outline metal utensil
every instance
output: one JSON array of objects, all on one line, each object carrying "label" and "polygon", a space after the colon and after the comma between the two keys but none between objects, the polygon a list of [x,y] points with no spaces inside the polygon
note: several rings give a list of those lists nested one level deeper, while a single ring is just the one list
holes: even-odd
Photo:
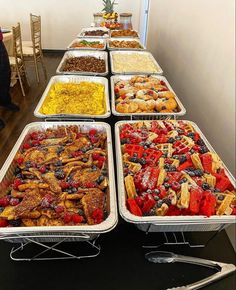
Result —
[{"label": "metal utensil", "polygon": [[222,263],[204,259],[194,257],[179,255],[170,252],[160,251],[154,251],[146,254],[145,257],[148,261],[155,263],[172,263],[177,262],[193,264],[206,267],[211,268],[217,271],[219,271],[218,272],[206,278],[191,284],[184,286],[177,287],[166,289],[168,290],[172,289],[173,290],[192,290],[199,289],[217,280],[221,279],[227,275],[228,275],[236,270],[236,269],[235,265],[231,264]]}]

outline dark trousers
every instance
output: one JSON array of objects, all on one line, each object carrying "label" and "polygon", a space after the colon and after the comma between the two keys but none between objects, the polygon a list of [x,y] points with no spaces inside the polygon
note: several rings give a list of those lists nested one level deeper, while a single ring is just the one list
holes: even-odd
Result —
[{"label": "dark trousers", "polygon": [[8,104],[11,103],[10,89],[11,75],[11,70],[9,61],[8,54],[5,47],[3,42],[1,40],[0,42],[0,106],[3,105],[3,106]]}]

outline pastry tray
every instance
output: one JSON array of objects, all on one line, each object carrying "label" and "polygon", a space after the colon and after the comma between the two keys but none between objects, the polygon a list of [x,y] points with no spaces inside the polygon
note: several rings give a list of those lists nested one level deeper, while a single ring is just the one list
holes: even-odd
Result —
[{"label": "pastry tray", "polygon": [[[121,74],[126,75],[126,74],[130,75],[135,74],[133,75],[142,74],[146,74],[144,75],[151,74],[157,74],[162,75],[163,73],[163,71],[151,53],[146,51],[138,51],[130,50],[128,51],[112,51],[110,52],[110,56],[111,70],[112,74]],[[146,55],[150,57],[150,59],[154,64],[156,66],[157,72],[149,71],[151,72],[136,71],[138,72],[128,71],[130,72],[115,71],[114,69],[113,56],[117,54],[131,54],[129,55],[135,54]]]},{"label": "pastry tray", "polygon": [[[116,37],[108,39],[107,40],[107,46],[108,50],[113,50],[118,51],[116,50],[120,51],[118,50],[124,51],[122,50],[126,51],[128,50],[137,51],[142,51],[146,49],[146,47],[141,43],[139,39],[131,38],[117,38],[119,37],[115,38]],[[110,47],[110,41],[133,41],[138,42],[138,44],[142,47],[138,48],[124,48],[114,47]]]},{"label": "pastry tray", "polygon": [[151,76],[164,81],[171,92],[172,91],[175,95],[175,99],[177,103],[179,108],[179,112],[167,113],[120,113],[116,111],[115,104],[115,96],[114,87],[116,82],[120,80],[128,80],[137,75],[115,75],[110,78],[111,88],[111,96],[112,96],[111,100],[112,112],[114,115],[122,117],[123,116],[170,116],[176,116],[176,117],[185,115],[186,114],[186,110],[183,105],[179,99],[176,95],[166,78],[163,76],[155,75],[151,75]]},{"label": "pastry tray", "polygon": [[[67,50],[93,50],[102,51],[106,49],[106,40],[103,38],[98,38],[94,39],[88,38],[80,38],[82,39],[77,38],[75,39],[68,45]],[[90,42],[94,41],[98,41],[103,44],[103,48],[99,48],[85,47],[71,47],[74,43],[79,42],[84,40]]]},{"label": "pastry tray", "polygon": [[[67,75],[59,75],[57,76],[53,76],[50,80],[41,98],[34,111],[34,116],[40,118],[50,118],[59,117],[60,119],[65,118],[96,118],[94,119],[101,118],[107,118],[111,115],[109,97],[108,81],[106,78],[102,77],[83,76]],[[103,84],[105,88],[105,97],[104,95],[105,101],[106,110],[103,115],[99,115],[71,114],[61,114],[47,115],[40,113],[40,109],[50,90],[53,84],[60,82],[65,83],[71,82],[74,83],[79,83],[83,81],[92,82]]]},{"label": "pastry tray", "polygon": [[115,31],[113,32],[119,31],[121,30],[112,30],[110,34],[110,37],[113,38],[126,38],[139,39],[140,37],[139,33],[137,32],[139,31],[133,30],[131,31],[135,31],[137,34],[138,35],[134,37],[130,36],[119,36],[121,37],[117,36],[112,36],[112,32]]},{"label": "pastry tray", "polygon": [[44,130],[48,128],[56,128],[63,125],[65,126],[76,125],[81,126],[81,131],[87,131],[95,127],[99,131],[107,133],[107,148],[108,168],[109,188],[107,201],[107,209],[109,213],[108,217],[102,223],[94,225],[72,226],[49,226],[27,227],[6,227],[0,228],[0,237],[12,235],[19,236],[30,236],[41,235],[45,238],[48,234],[48,239],[50,239],[50,235],[61,234],[61,235],[78,234],[80,238],[82,234],[86,237],[92,237],[112,230],[116,226],[118,218],[117,215],[115,182],[113,160],[111,130],[110,126],[108,124],[101,122],[35,122],[27,125],[22,132],[4,164],[0,172],[0,196],[3,196],[7,190],[14,172],[16,166],[13,161],[17,152],[25,141],[30,133],[39,130]]},{"label": "pastry tray", "polygon": [[[110,30],[104,27],[91,27],[87,28],[83,28],[79,34],[76,36],[79,38],[104,38],[102,39],[106,38],[109,38],[110,36]],[[109,32],[107,33],[109,34],[105,34],[104,36],[89,36],[85,35],[85,32],[88,31],[93,31],[95,30],[100,30]]]},{"label": "pastry tray", "polygon": [[[106,76],[108,73],[108,56],[107,52],[103,51],[99,51],[83,50],[73,50],[65,52],[65,53],[60,63],[57,68],[56,72],[57,74],[70,75],[90,75],[97,76],[95,75],[102,76]],[[92,72],[82,71],[63,71],[63,68],[65,63],[68,58],[75,57],[80,57],[82,56],[88,56],[92,57],[101,58],[104,60],[105,60],[105,68],[106,66],[105,72],[101,73]]]},{"label": "pastry tray", "polygon": [[[133,223],[142,231],[159,232],[181,232],[204,231],[215,231],[220,230],[232,224],[236,223],[235,216],[231,215],[232,216],[219,216],[215,215],[210,217],[200,216],[155,216],[146,216],[142,217],[136,216],[130,213],[126,206],[126,194],[124,184],[123,169],[121,149],[120,140],[120,127],[125,124],[141,122],[139,121],[121,121],[116,123],[115,127],[116,145],[117,174],[118,186],[119,212],[126,222]],[[196,124],[190,121],[186,121],[192,125],[194,129],[198,132],[203,140],[210,151],[215,152],[214,150]],[[234,186],[235,186],[235,180],[225,165],[223,164],[227,175]]]}]

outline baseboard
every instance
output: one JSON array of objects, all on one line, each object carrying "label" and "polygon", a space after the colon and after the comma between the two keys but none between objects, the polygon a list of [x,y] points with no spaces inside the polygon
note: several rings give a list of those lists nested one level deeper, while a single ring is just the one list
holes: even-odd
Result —
[{"label": "baseboard", "polygon": [[59,53],[63,54],[67,51],[63,49],[59,50],[60,49],[43,49],[43,51],[42,49],[43,53],[58,53],[59,55]]}]

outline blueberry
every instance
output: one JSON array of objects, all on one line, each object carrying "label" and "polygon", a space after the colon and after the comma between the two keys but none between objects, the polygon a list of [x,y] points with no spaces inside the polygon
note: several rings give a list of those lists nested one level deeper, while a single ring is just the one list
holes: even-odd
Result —
[{"label": "blueberry", "polygon": [[57,162],[56,161],[54,165],[57,166],[55,167],[62,166],[62,162],[63,161],[59,160]]},{"label": "blueberry", "polygon": [[99,185],[105,178],[103,175],[100,175],[96,181]]},{"label": "blueberry", "polygon": [[173,155],[173,159],[177,159],[178,161],[179,157],[178,155],[177,155]]},{"label": "blueberry", "polygon": [[197,169],[194,171],[195,175],[195,176],[199,177],[203,176],[204,173],[203,170],[199,169]]},{"label": "blueberry", "polygon": [[210,185],[208,183],[204,182],[202,185],[202,187],[205,191],[206,190],[210,189]]},{"label": "blueberry", "polygon": [[187,179],[185,178],[182,179],[178,182],[181,184],[187,182]]},{"label": "blueberry", "polygon": [[162,200],[158,200],[156,204],[159,209],[162,205],[163,203],[163,201]]},{"label": "blueberry", "polygon": [[84,216],[84,211],[82,209],[78,209],[78,214],[82,216]]},{"label": "blueberry", "polygon": [[160,190],[158,189],[154,189],[154,193],[156,194],[159,194],[160,192]]},{"label": "blueberry", "polygon": [[160,198],[156,195],[153,197],[155,201],[158,201]]},{"label": "blueberry", "polygon": [[167,176],[164,180],[164,182],[166,182],[171,178],[168,177]]},{"label": "blueberry", "polygon": [[184,132],[185,131],[181,129],[177,129],[177,131],[179,134],[183,134]]},{"label": "blueberry", "polygon": [[130,160],[131,162],[138,163],[139,162],[139,158],[135,157],[131,157]]},{"label": "blueberry", "polygon": [[170,137],[167,142],[170,143],[174,143],[176,140],[172,137]]},{"label": "blueberry", "polygon": [[96,171],[97,169],[96,165],[93,165],[92,168],[93,171]]},{"label": "blueberry", "polygon": [[84,162],[84,163],[88,162],[88,159],[86,158],[82,158],[82,162]]},{"label": "blueberry", "polygon": [[176,136],[175,139],[176,140],[180,140],[183,139],[179,136]]},{"label": "blueberry", "polygon": [[153,190],[149,189],[147,191],[148,194],[152,193],[152,191]]},{"label": "blueberry", "polygon": [[219,193],[217,192],[222,192],[218,189],[216,188],[215,187],[214,192]]},{"label": "blueberry", "polygon": [[146,157],[147,155],[148,154],[144,152],[143,155],[143,157]]},{"label": "blueberry", "polygon": [[205,142],[201,139],[199,139],[196,143],[201,146],[205,146]]},{"label": "blueberry", "polygon": [[133,157],[137,157],[138,156],[136,152],[135,154],[134,152]]},{"label": "blueberry", "polygon": [[14,174],[16,175],[20,173],[21,171],[21,169],[17,166],[15,169]]},{"label": "blueberry", "polygon": [[63,170],[62,169],[58,169],[60,170],[55,171],[55,177],[59,179],[64,179],[65,178],[65,174]]},{"label": "blueberry", "polygon": [[223,201],[224,200],[224,196],[222,195],[220,195],[216,198],[220,201]]},{"label": "blueberry", "polygon": [[11,220],[10,219],[9,224],[14,227],[19,227],[21,224],[21,220],[19,219],[17,220]]},{"label": "blueberry", "polygon": [[145,165],[146,164],[146,160],[143,158],[140,159],[140,164],[143,165]]},{"label": "blueberry", "polygon": [[57,155],[58,155],[62,152],[64,151],[64,147],[62,146],[60,146],[58,147],[56,153],[57,151]]},{"label": "blueberry", "polygon": [[183,155],[179,156],[180,165],[181,164],[187,161],[187,157],[184,155]]},{"label": "blueberry", "polygon": [[30,168],[32,165],[31,161],[26,161],[25,163],[25,167]]},{"label": "blueberry", "polygon": [[177,170],[176,167],[177,166],[171,165],[169,167],[169,172],[173,172]]},{"label": "blueberry", "polygon": [[148,146],[144,145],[144,149],[147,150],[148,148]]},{"label": "blueberry", "polygon": [[19,173],[16,175],[16,178],[23,179],[24,178],[23,174]]},{"label": "blueberry", "polygon": [[194,149],[190,149],[190,153],[193,154],[195,153],[195,150]]},{"label": "blueberry", "polygon": [[170,184],[165,182],[164,185],[165,188],[167,189],[171,187],[171,185]]},{"label": "blueberry", "polygon": [[170,164],[165,164],[164,167],[165,170],[168,170],[170,168]]},{"label": "blueberry", "polygon": [[195,176],[195,172],[193,171],[187,171],[187,174],[189,174],[189,176],[194,177]]},{"label": "blueberry", "polygon": [[163,201],[163,203],[166,203],[169,207],[171,204],[171,200],[169,198],[165,198],[161,201]]},{"label": "blueberry", "polygon": [[77,192],[77,189],[74,187],[71,189],[73,193]]},{"label": "blueberry", "polygon": [[5,207],[0,207],[0,213],[3,212],[4,208]]},{"label": "blueberry", "polygon": [[207,147],[204,145],[205,146],[201,146],[199,152],[202,154],[207,153],[209,151]]},{"label": "blueberry", "polygon": [[129,139],[125,138],[122,138],[121,141],[122,146],[123,145],[129,142],[126,141]]},{"label": "blueberry", "polygon": [[196,133],[191,132],[187,134],[188,137],[193,138],[194,138],[195,134]]}]

